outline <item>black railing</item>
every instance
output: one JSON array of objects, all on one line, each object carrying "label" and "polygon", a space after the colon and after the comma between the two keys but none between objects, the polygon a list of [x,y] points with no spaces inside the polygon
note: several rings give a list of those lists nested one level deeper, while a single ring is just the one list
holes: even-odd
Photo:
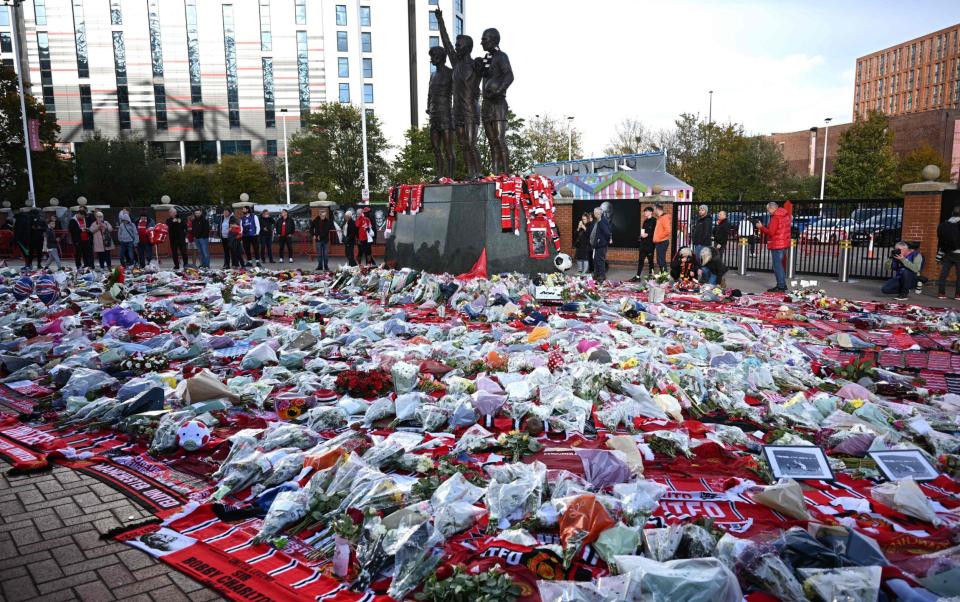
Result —
[{"label": "black railing", "polygon": [[[902,238],[903,199],[877,199],[845,200],[792,201],[792,220],[791,237],[794,241],[794,269],[796,274],[839,275],[842,257],[841,241],[849,240],[852,244],[849,256],[849,276],[880,279],[889,277],[885,262],[896,242]],[[766,225],[770,219],[766,202],[703,202],[708,208],[712,226],[715,232],[721,211],[725,212],[730,231],[728,242],[723,248],[723,260],[730,269],[739,269],[741,259],[740,238],[747,239],[746,271],[773,271],[766,238],[754,225],[758,221]],[[674,249],[691,244],[691,216],[696,216],[701,203],[674,203],[673,209]]]}]

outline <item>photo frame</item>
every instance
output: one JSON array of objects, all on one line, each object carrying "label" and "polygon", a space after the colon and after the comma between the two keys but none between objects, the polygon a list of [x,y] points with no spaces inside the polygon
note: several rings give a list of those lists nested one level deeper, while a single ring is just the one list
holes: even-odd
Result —
[{"label": "photo frame", "polygon": [[898,450],[874,451],[868,452],[869,456],[876,462],[879,469],[888,481],[896,481],[912,477],[916,482],[935,480],[941,474],[927,459],[919,449],[896,449]]},{"label": "photo frame", "polygon": [[833,480],[834,476],[828,460],[822,448],[814,446],[782,446],[768,445],[762,449],[775,479],[790,478],[797,480]]}]

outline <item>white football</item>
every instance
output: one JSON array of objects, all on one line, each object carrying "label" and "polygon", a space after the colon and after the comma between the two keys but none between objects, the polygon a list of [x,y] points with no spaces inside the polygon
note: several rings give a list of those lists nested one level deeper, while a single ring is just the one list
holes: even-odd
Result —
[{"label": "white football", "polygon": [[211,435],[209,427],[199,420],[190,420],[181,425],[177,432],[177,442],[180,447],[187,451],[195,451],[203,447],[209,442]]},{"label": "white football", "polygon": [[573,263],[569,255],[564,253],[560,253],[555,256],[554,261],[555,267],[560,271],[564,272],[568,270],[572,267]]}]

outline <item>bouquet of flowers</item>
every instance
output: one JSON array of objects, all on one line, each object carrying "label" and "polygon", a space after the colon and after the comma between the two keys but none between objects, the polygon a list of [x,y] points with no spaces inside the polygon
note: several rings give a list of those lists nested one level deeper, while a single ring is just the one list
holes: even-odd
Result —
[{"label": "bouquet of flowers", "polygon": [[136,353],[120,362],[120,368],[140,374],[165,371],[169,365],[165,357],[155,354],[145,355],[141,353]]},{"label": "bouquet of flowers", "polygon": [[291,491],[283,491],[278,494],[271,505],[264,519],[260,530],[254,539],[254,543],[270,540],[277,536],[285,526],[301,519],[307,513],[307,495],[305,490],[298,489]]},{"label": "bouquet of flowers", "polygon": [[518,599],[522,593],[521,588],[512,581],[509,576],[496,567],[482,573],[472,574],[466,569],[457,566],[451,570],[449,564],[440,566],[426,581],[421,591],[413,597],[421,602],[512,602]]},{"label": "bouquet of flowers", "polygon": [[512,457],[513,462],[519,462],[522,457],[528,455],[533,454],[539,451],[543,448],[542,444],[532,437],[527,433],[514,430],[507,433],[501,433],[497,440],[497,445]]},{"label": "bouquet of flowers", "polygon": [[396,393],[399,394],[408,393],[414,390],[418,384],[419,376],[419,368],[417,365],[405,362],[396,362],[391,369],[391,375]]},{"label": "bouquet of flowers", "polygon": [[286,421],[290,421],[300,417],[308,408],[307,400],[304,397],[298,396],[292,397],[282,397],[275,399],[274,407],[278,417],[282,420]]},{"label": "bouquet of flowers", "polygon": [[339,392],[348,394],[355,397],[361,397],[367,399],[371,399],[389,392],[392,386],[391,377],[382,370],[363,371],[351,370],[345,370],[338,374],[336,380],[336,387]]},{"label": "bouquet of flowers", "polygon": [[164,308],[160,307],[153,307],[147,306],[140,312],[141,318],[159,325],[165,324],[173,318],[172,314]]}]

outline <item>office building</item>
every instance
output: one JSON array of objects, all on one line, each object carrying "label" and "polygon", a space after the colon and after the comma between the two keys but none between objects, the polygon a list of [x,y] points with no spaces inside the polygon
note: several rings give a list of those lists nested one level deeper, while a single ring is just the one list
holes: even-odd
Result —
[{"label": "office building", "polygon": [[[224,155],[241,153],[259,156],[282,156],[284,115],[290,137],[300,128],[300,114],[327,102],[362,103],[382,120],[389,141],[398,147],[414,116],[423,114],[430,71],[427,49],[440,41],[432,9],[441,6],[453,36],[463,29],[464,0],[171,0],[25,0],[18,9],[0,5],[0,62],[14,64],[11,20],[17,18],[25,86],[61,124],[61,141],[73,150],[97,130],[109,138],[122,135],[146,139],[169,164],[215,163]],[[416,76],[418,95],[411,94],[409,84]]]},{"label": "office building", "polygon": [[949,27],[856,59],[856,67],[853,112],[854,120],[863,118],[872,110],[879,111],[891,116],[939,110],[960,108],[960,24]]}]

